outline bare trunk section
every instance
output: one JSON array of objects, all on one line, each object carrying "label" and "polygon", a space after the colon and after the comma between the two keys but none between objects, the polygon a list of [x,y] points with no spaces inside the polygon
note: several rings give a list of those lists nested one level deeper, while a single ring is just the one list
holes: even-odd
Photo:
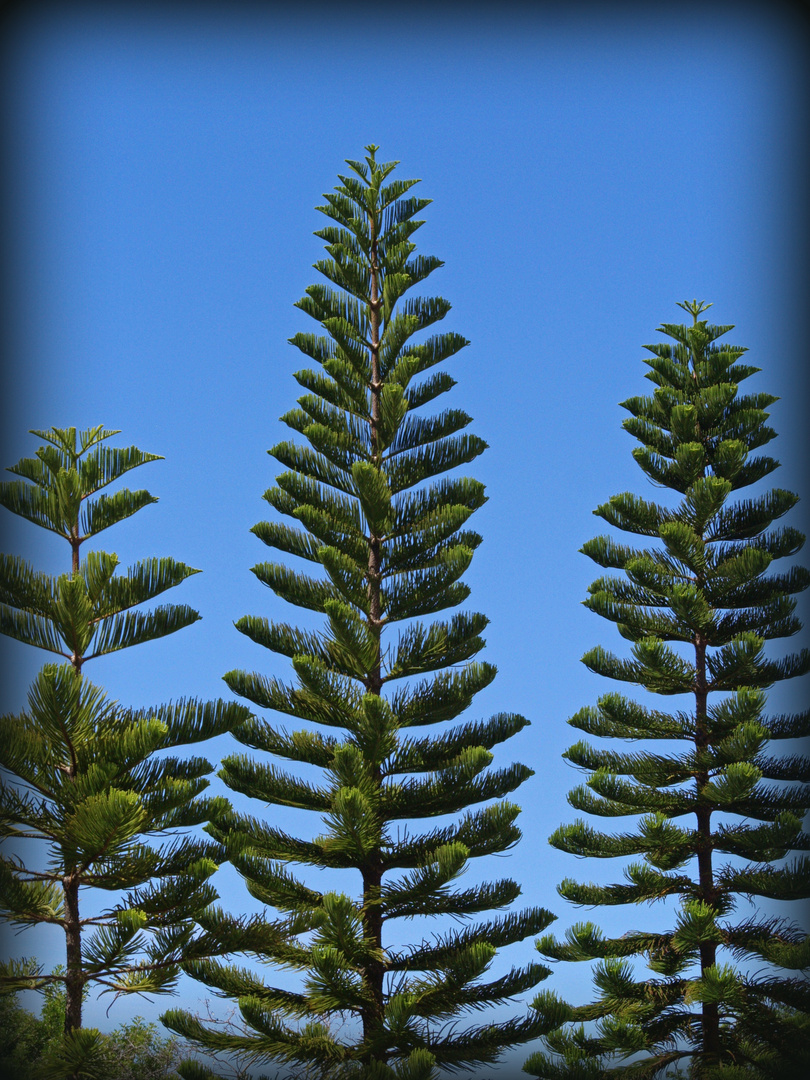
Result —
[{"label": "bare trunk section", "polygon": [[65,911],[64,925],[66,941],[66,974],[65,978],[66,1000],[64,1031],[68,1034],[82,1026],[82,994],[84,982],[82,968],[81,926],[79,914],[79,878],[75,875],[68,875],[63,880]]},{"label": "bare trunk section", "polygon": [[[370,430],[372,462],[379,469],[382,465],[382,452],[379,441],[379,426],[381,414],[380,345],[380,313],[381,307],[376,220],[369,214],[371,247],[370,316],[371,407],[370,414]],[[380,695],[382,689],[380,640],[381,632],[380,574],[381,560],[381,538],[370,530],[367,575],[367,594],[369,602],[368,628],[378,641],[376,662],[364,683],[369,694]],[[366,941],[382,956],[382,913],[381,909],[382,853],[378,847],[363,868],[363,918]],[[381,958],[367,963],[363,971],[363,985],[370,1002],[362,1012],[363,1035],[365,1043],[370,1043],[384,1025],[384,1000],[383,989],[385,966]],[[381,773],[377,768],[376,783],[381,784]]]},{"label": "bare trunk section", "polygon": [[[363,871],[363,919],[366,939],[382,956],[382,914],[380,902],[382,874],[381,853],[377,851],[373,866],[367,864]],[[384,961],[380,958],[369,961],[362,972],[364,988],[371,1002],[362,1011],[363,1040],[369,1045],[382,1030],[384,1023],[384,1000],[383,989],[385,969]],[[374,1059],[384,1058],[386,1054],[374,1053]]]},{"label": "bare trunk section", "polygon": [[79,550],[81,542],[79,534],[79,527],[77,522],[71,529],[70,541],[72,553],[72,573],[78,573],[80,564]]}]

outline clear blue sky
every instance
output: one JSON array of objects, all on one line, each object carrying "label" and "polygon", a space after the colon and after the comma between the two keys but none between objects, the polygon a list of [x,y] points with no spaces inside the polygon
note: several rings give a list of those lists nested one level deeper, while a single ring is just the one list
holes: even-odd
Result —
[{"label": "clear blue sky", "polygon": [[[657,340],[656,326],[685,319],[675,301],[703,298],[763,372],[748,385],[781,396],[772,413],[783,467],[775,481],[801,493],[807,452],[804,270],[802,56],[797,26],[779,5],[407,5],[388,15],[337,3],[294,16],[280,6],[23,5],[6,39],[9,234],[6,422],[0,434],[4,466],[37,447],[27,429],[98,424],[123,429],[118,441],[166,456],[137,477],[161,500],[102,538],[124,563],[155,554],[172,555],[204,570],[174,594],[202,611],[203,621],[175,636],[95,662],[87,674],[123,703],[140,706],[182,696],[228,696],[220,675],[238,667],[287,675],[288,667],[232,629],[243,613],[296,619],[248,570],[270,554],[247,530],[270,511],[260,498],[278,470],[265,451],[288,432],[277,420],[298,396],[292,373],[306,363],[286,340],[311,322],[292,305],[315,280],[323,219],[313,208],[370,141],[431,199],[418,249],[446,260],[429,284],[454,305],[444,324],[473,342],[452,362],[453,406],[467,410],[491,448],[470,471],[487,485],[489,500],[474,522],[486,539],[468,573],[473,607],[491,618],[484,657],[499,667],[499,678],[476,700],[470,718],[503,710],[523,712],[533,725],[499,751],[496,761],[521,760],[537,771],[520,792],[524,840],[508,859],[489,859],[480,876],[511,875],[523,883],[525,901],[554,910],[559,933],[583,916],[555,893],[562,876],[615,880],[619,868],[581,864],[546,845],[548,833],[575,816],[564,795],[579,779],[559,755],[576,738],[565,719],[610,687],[579,663],[595,643],[621,650],[616,631],[580,606],[596,568],[577,549],[601,528],[592,508],[618,491],[650,492],[621,427],[620,400],[646,391],[642,344]],[[7,522],[4,550],[24,552],[52,572],[68,569],[66,546],[23,523]],[[15,712],[45,654],[3,640],[8,672],[0,706]],[[88,1006],[88,1021],[106,1027],[137,1011],[154,1018],[169,1002]],[[670,919],[663,912],[624,911],[595,917],[611,933]],[[547,985],[582,1002],[590,992],[587,971],[560,967]],[[43,935],[12,939],[14,949],[58,963],[63,942]],[[224,871],[217,881],[231,911],[253,905],[238,879]],[[529,940],[503,955],[516,964],[533,958]],[[798,702],[798,687],[773,694],[779,707]],[[208,748],[213,760],[236,745],[225,738]],[[312,825],[274,811],[287,826],[309,830]],[[182,994],[192,1005],[199,988],[189,981]]]}]

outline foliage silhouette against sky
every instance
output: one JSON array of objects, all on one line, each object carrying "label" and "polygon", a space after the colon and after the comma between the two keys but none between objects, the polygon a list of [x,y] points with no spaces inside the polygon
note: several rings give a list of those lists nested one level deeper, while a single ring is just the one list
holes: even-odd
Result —
[{"label": "foliage silhouette against sky", "polygon": [[[524,886],[524,900],[556,912],[558,933],[581,916],[554,891],[571,867],[546,839],[569,814],[564,798],[577,777],[560,756],[571,740],[565,720],[604,690],[579,659],[595,643],[621,649],[582,605],[593,570],[578,548],[594,533],[593,509],[615,491],[646,491],[621,426],[620,400],[644,391],[642,349],[662,321],[679,321],[676,300],[712,300],[714,321],[733,324],[761,373],[750,382],[782,399],[772,409],[779,485],[807,497],[800,283],[806,220],[800,207],[801,34],[785,14],[764,6],[651,8],[640,6],[481,7],[464,16],[424,6],[376,18],[371,37],[360,34],[361,8],[313,8],[305,18],[255,6],[26,8],[6,34],[8,260],[6,353],[12,373],[0,443],[4,467],[36,449],[30,428],[103,425],[122,429],[121,441],[164,456],[143,480],[161,501],[119,529],[116,551],[123,566],[149,554],[170,554],[204,570],[181,589],[204,619],[187,632],[102,661],[93,679],[126,705],[227,694],[222,673],[267,665],[263,652],[231,626],[244,613],[278,614],[279,602],[249,573],[263,547],[250,532],[278,468],[266,452],[285,432],[278,419],[295,401],[298,357],[286,340],[308,326],[295,307],[320,253],[318,204],[344,162],[373,140],[432,201],[419,240],[445,261],[434,286],[454,306],[444,323],[473,343],[447,366],[458,382],[453,405],[470,413],[490,449],[468,471],[486,484],[489,501],[476,517],[484,542],[467,576],[473,607],[491,618],[484,655],[501,673],[475,703],[475,717],[510,709],[532,720],[502,754],[538,773],[520,792],[524,838],[503,869]],[[17,521],[5,521],[4,551],[23,552],[47,572],[64,572],[62,545]],[[6,640],[3,711],[17,711],[44,656]],[[61,941],[38,934],[10,940],[10,948],[57,964]],[[560,968],[548,982],[568,1000],[586,1000],[588,974]],[[225,868],[216,879],[226,906],[252,908],[236,874]],[[87,1002],[87,1022],[106,1026],[123,1020],[122,1006],[105,1020],[103,1005]],[[787,685],[772,694],[773,707],[796,708],[802,688]],[[635,913],[618,911],[600,922],[607,933],[621,932]],[[505,965],[534,955],[528,941],[507,951]],[[213,759],[234,749],[225,736],[204,751]],[[149,1019],[166,1005],[136,1003]],[[790,524],[808,529],[802,503]]]}]

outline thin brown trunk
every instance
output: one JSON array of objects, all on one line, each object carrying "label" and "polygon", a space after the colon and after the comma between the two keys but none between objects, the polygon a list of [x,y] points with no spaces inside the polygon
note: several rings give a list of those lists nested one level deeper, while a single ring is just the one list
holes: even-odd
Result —
[{"label": "thin brown trunk", "polygon": [[[381,412],[380,345],[380,316],[381,302],[379,292],[379,271],[376,229],[376,222],[370,216],[371,256],[370,335],[371,387],[370,433],[372,460],[378,470],[382,465],[382,453],[379,442],[379,427]],[[367,592],[369,603],[369,627],[378,640],[378,646],[376,662],[366,681],[367,691],[378,696],[382,688],[379,641],[381,609],[380,594],[381,539],[370,527],[367,573]]]},{"label": "thin brown trunk", "polygon": [[[380,345],[380,312],[381,308],[376,221],[369,215],[371,247],[370,344],[371,382],[370,436],[372,460],[378,469],[382,466],[382,453],[379,438],[379,427],[381,412]],[[365,681],[366,691],[375,695],[381,695],[382,683],[380,654],[381,616],[380,586],[381,552],[381,538],[370,529],[367,574],[367,593],[369,604],[368,627],[378,642],[376,662]],[[378,847],[363,867],[363,900],[365,938],[378,955],[382,956],[382,913],[380,905],[382,874],[382,853]],[[383,990],[385,967],[382,959],[375,959],[366,964],[363,973],[363,983],[371,1004],[362,1011],[363,1039],[369,1042],[378,1033],[384,1022],[384,997]],[[379,786],[382,781],[381,770],[377,769],[375,779]]]},{"label": "thin brown trunk", "polygon": [[[71,527],[70,534],[70,542],[72,553],[72,572],[75,576],[79,571],[80,565],[80,549],[81,541],[79,533],[79,526],[78,521]],[[75,638],[73,642],[73,652],[70,658],[72,664],[76,672],[80,674],[83,661],[83,657],[77,652]]]},{"label": "thin brown trunk", "polygon": [[[66,944],[66,965],[65,988],[66,996],[64,1030],[66,1035],[82,1027],[82,1003],[84,986],[79,901],[80,880],[75,872],[68,870],[63,880],[64,908],[64,925]],[[78,573],[80,565],[80,545],[79,526],[77,521],[71,529],[70,541],[72,554],[72,574]],[[78,677],[80,677],[83,658],[75,650],[70,660]],[[70,780],[75,780],[75,758],[66,772]]]},{"label": "thin brown trunk", "polygon": [[[698,755],[703,756],[711,745],[708,717],[708,690],[706,656],[707,642],[701,633],[696,633],[694,638],[696,674],[695,685],[695,745]],[[711,805],[699,805],[696,811],[697,825],[697,851],[700,897],[704,903],[713,906],[717,903],[719,893],[715,885],[712,862]],[[720,1061],[720,1043],[719,1009],[717,1004],[703,1002],[702,1007],[702,1026],[704,1061],[708,1066]],[[716,964],[716,942],[703,942],[700,947],[701,975]],[[708,440],[697,419],[695,427],[695,438],[703,443],[707,456],[704,460],[703,476],[708,466]],[[710,781],[708,770],[702,769],[696,775],[698,798]],[[692,375],[696,396],[700,394],[700,381],[698,375],[698,357],[693,353]],[[702,589],[705,583],[698,572],[695,584]],[[695,314],[694,325],[699,320]]]},{"label": "thin brown trunk", "polygon": [[[713,875],[711,829],[711,807],[706,804],[697,807],[697,850],[700,896],[704,903],[714,906],[718,897]],[[694,640],[696,661],[695,706],[695,744],[697,753],[702,755],[709,746],[709,735],[707,711],[708,695],[706,672],[706,640],[697,633]],[[709,1061],[719,1058],[720,1050],[719,1027],[719,1012],[717,1004],[703,1002],[702,1007],[703,1050]],[[703,942],[700,946],[701,975],[716,964],[716,942]],[[702,770],[696,775],[698,795],[710,780],[708,772]]]},{"label": "thin brown trunk", "polygon": [[[382,953],[382,913],[380,903],[382,872],[380,853],[377,852],[373,865],[366,864],[363,871],[364,927],[367,941],[373,946],[380,957]],[[384,996],[383,991],[385,968],[382,958],[369,961],[365,966],[363,973],[364,986],[371,1003],[362,1011],[363,1038],[368,1044],[378,1035],[384,1023]],[[378,1052],[374,1058],[380,1058]]]},{"label": "thin brown trunk", "polygon": [[80,564],[79,550],[81,542],[78,523],[76,523],[71,530],[70,542],[72,551],[72,571],[74,574],[78,572]]},{"label": "thin brown trunk", "polygon": [[82,971],[81,927],[79,913],[79,878],[70,874],[63,879],[64,897],[64,923],[66,942],[66,975],[65,979],[66,999],[64,1031],[68,1034],[82,1026],[82,994],[84,981]]}]

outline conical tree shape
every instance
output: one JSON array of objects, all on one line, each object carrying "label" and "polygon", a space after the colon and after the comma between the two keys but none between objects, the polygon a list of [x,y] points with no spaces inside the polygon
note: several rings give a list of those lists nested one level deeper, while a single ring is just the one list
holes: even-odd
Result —
[{"label": "conical tree shape", "polygon": [[[206,983],[238,999],[247,1035],[217,1034],[180,1011],[163,1017],[168,1026],[213,1048],[237,1050],[259,1061],[316,1066],[330,1075],[428,1080],[443,1065],[472,1072],[534,1034],[533,1021],[519,1014],[504,1023],[466,1024],[467,1014],[521,994],[544,978],[548,970],[535,962],[494,979],[485,976],[497,950],[546,926],[552,917],[540,908],[497,916],[407,947],[388,947],[385,929],[391,921],[432,914],[461,920],[512,904],[521,888],[507,879],[459,890],[454,884],[472,859],[511,848],[518,840],[517,806],[501,800],[532,774],[522,764],[491,770],[492,748],[526,726],[526,719],[509,713],[448,727],[495,676],[493,666],[472,660],[482,647],[486,617],[466,612],[427,623],[421,619],[461,604],[471,592],[460,580],[481,540],[465,523],[485,499],[481,483],[447,473],[471,461],[486,448],[482,439],[464,433],[471,419],[458,409],[424,417],[419,410],[455,385],[447,374],[432,371],[468,343],[454,332],[413,340],[449,312],[446,300],[406,295],[442,263],[436,258],[414,255],[415,217],[429,202],[408,194],[416,181],[388,180],[396,163],[378,164],[373,145],[319,209],[332,220],[320,233],[330,257],[315,265],[331,284],[311,286],[299,304],[329,336],[298,334],[291,341],[318,366],[295,374],[306,393],[282,420],[309,443],[283,442],[269,452],[286,468],[264,498],[293,524],[261,523],[252,530],[269,546],[312,565],[311,576],[275,562],[254,567],[255,575],[281,599],[327,616],[325,631],[315,634],[257,617],[243,618],[236,626],[258,644],[292,659],[295,683],[235,671],[225,677],[231,689],[257,706],[312,723],[294,734],[258,718],[234,733],[255,752],[322,768],[322,782],[309,782],[247,753],[226,759],[221,774],[231,788],[267,804],[304,808],[323,817],[323,833],[313,840],[298,839],[259,817],[235,816],[215,830],[252,894],[281,915],[274,922],[241,924],[224,916],[205,924],[224,945],[303,973],[299,992],[277,989],[247,971],[203,961],[186,967]],[[295,874],[293,864],[357,871],[357,895],[317,891]],[[414,832],[400,823],[458,813],[461,820]],[[355,1018],[343,1042],[328,1027],[335,1016]]]},{"label": "conical tree shape", "polygon": [[[673,343],[646,346],[654,395],[628,399],[625,427],[642,444],[632,453],[650,480],[683,496],[673,509],[624,493],[594,511],[612,526],[649,540],[641,549],[601,535],[582,548],[600,567],[619,571],[593,583],[585,606],[611,621],[632,645],[629,660],[596,648],[583,661],[596,673],[670,697],[687,696],[679,712],[651,709],[613,692],[569,721],[590,736],[623,740],[625,747],[602,749],[582,740],[564,755],[591,776],[569,796],[574,808],[599,817],[637,819],[626,832],[604,834],[582,820],[557,830],[550,842],[562,850],[587,858],[642,857],[626,866],[624,883],[604,887],[565,880],[558,891],[575,905],[638,905],[673,897],[679,906],[669,933],[635,931],[607,940],[591,922],[574,925],[563,944],[545,936],[537,945],[542,955],[557,960],[595,960],[596,1001],[574,1008],[545,993],[533,1003],[545,1020],[547,1051],[531,1057],[525,1071],[544,1078],[691,1076],[742,1080],[805,1075],[810,1063],[810,990],[801,975],[810,960],[810,940],[790,919],[751,913],[747,898],[795,902],[808,896],[810,877],[801,822],[810,802],[807,758],[771,754],[769,742],[810,734],[810,714],[767,716],[764,688],[809,670],[809,651],[768,660],[766,643],[799,631],[793,597],[810,583],[803,568],[774,572],[771,564],[798,551],[805,538],[792,527],[772,527],[798,500],[783,489],[735,500],[734,493],[768,476],[779,463],[755,452],[776,435],[766,422],[772,395],[739,393],[739,384],[759,369],[738,362],[745,349],[717,342],[732,326],[713,326],[698,318],[708,305],[683,303],[694,324],[660,327]],[[645,957],[653,978],[630,961]]]},{"label": "conical tree shape", "polygon": [[[3,916],[18,928],[45,923],[64,928],[67,962],[63,974],[43,975],[25,961],[0,966],[0,990],[40,988],[62,981],[66,989],[65,1061],[72,1062],[68,1075],[85,1075],[97,1039],[82,1028],[82,996],[91,984],[113,993],[169,991],[177,983],[181,959],[194,954],[197,936],[194,917],[217,897],[208,880],[222,858],[218,843],[189,838],[185,831],[227,808],[227,800],[200,797],[213,766],[203,758],[155,755],[221,734],[250,715],[238,703],[184,701],[133,711],[118,706],[82,674],[85,663],[94,658],[172,633],[198,620],[199,613],[183,605],[162,605],[146,611],[137,608],[198,572],[170,558],[147,558],[120,575],[116,555],[98,551],[81,554],[82,544],[155,500],[147,491],[103,490],[132,469],[157,458],[133,448],[115,449],[105,444],[116,433],[99,427],[78,433],[74,428],[32,432],[46,441],[34,458],[24,459],[10,470],[21,479],[0,485],[0,505],[67,540],[71,549],[69,571],[53,578],[16,556],[0,556],[0,628],[5,634],[63,657],[68,663],[45,665],[30,690],[28,712],[0,718],[0,763],[10,778],[0,797],[0,825],[3,837],[42,840],[40,858],[23,862],[13,851],[0,858],[0,903]],[[104,913],[84,914],[80,896],[89,888],[118,894]]]}]

